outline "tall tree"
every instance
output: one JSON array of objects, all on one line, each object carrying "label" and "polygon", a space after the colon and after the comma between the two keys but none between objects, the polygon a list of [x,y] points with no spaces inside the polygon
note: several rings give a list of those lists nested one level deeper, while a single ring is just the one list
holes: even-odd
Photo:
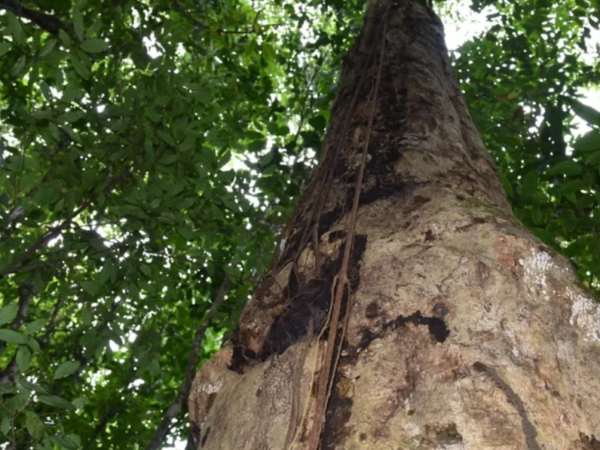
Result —
[{"label": "tall tree", "polygon": [[446,449],[592,449],[600,447],[600,312],[593,298],[580,284],[570,263],[527,231],[512,214],[496,170],[474,126],[448,60],[441,23],[429,7],[419,0],[370,0],[361,36],[345,59],[341,81],[319,165],[284,231],[276,256],[243,313],[231,342],[197,372],[188,404],[196,439],[202,449],[384,449],[395,448]]},{"label": "tall tree", "polygon": [[[234,327],[252,288],[269,264],[280,231],[300,197],[301,188],[316,160],[337,88],[342,59],[362,27],[365,0],[357,0],[0,0],[0,447],[123,450],[181,445],[188,439],[187,396],[196,367],[211,357]],[[476,126],[498,168],[515,216],[542,241],[571,259],[583,284],[599,290],[600,262],[600,113],[578,102],[582,88],[598,86],[600,69],[592,44],[600,13],[596,0],[437,0],[435,7],[446,20],[470,7],[487,19],[484,32],[479,25],[463,35],[471,38],[459,46],[452,38],[451,61]],[[580,139],[574,114],[593,129]]]}]

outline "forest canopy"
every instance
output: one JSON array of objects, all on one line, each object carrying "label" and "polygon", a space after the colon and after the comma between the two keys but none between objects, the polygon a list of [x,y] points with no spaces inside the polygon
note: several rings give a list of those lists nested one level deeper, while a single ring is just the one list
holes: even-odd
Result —
[{"label": "forest canopy", "polygon": [[[267,268],[281,231],[318,160],[343,58],[361,28],[366,2],[357,0],[22,0],[0,0],[0,449],[153,449],[152,436],[166,434],[163,445],[184,448],[188,439],[186,399],[181,397],[182,383],[227,340],[253,287]],[[447,0],[432,5],[445,22],[465,28],[465,10],[476,16],[476,33],[449,53],[473,119],[498,169],[516,217],[542,241],[570,258],[585,285],[600,291],[600,103],[600,31],[599,0],[474,0]]]}]

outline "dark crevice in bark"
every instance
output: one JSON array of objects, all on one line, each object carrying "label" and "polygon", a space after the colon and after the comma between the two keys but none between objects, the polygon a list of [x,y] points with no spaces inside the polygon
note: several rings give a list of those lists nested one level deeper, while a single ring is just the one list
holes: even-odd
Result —
[{"label": "dark crevice in bark", "polygon": [[463,442],[463,437],[458,431],[457,427],[455,423],[448,423],[440,425],[425,425],[425,434],[432,435],[433,439],[433,444],[438,444],[435,446],[439,448],[439,444],[443,446],[451,446],[459,444]]},{"label": "dark crevice in bark", "polygon": [[[427,317],[422,315],[420,311],[418,311],[409,316],[400,315],[395,319],[385,323],[377,333],[367,329],[363,331],[361,340],[356,349],[365,349],[370,345],[372,341],[383,336],[387,331],[401,328],[407,324],[420,325],[427,325],[430,335],[434,338],[436,342],[442,343],[446,341],[450,333],[444,320],[438,317]],[[367,311],[367,317],[374,318],[374,315],[376,307],[371,306]]]},{"label": "dark crevice in bark", "polygon": [[425,204],[431,201],[431,199],[423,196],[417,195],[418,196],[414,196],[411,203],[404,212],[407,216],[408,215],[412,213],[423,206]]},{"label": "dark crevice in bark", "polygon": [[388,188],[383,186],[380,182],[379,178],[377,178],[375,186],[362,193],[360,199],[360,204],[365,205],[387,197],[399,194],[403,187],[399,185],[394,187]]},{"label": "dark crevice in bark", "polygon": [[523,432],[525,437],[528,450],[542,450],[537,440],[537,430],[529,418],[524,403],[517,393],[503,380],[495,369],[480,362],[473,363],[473,369],[481,373],[485,373],[504,394],[506,397],[508,403],[516,409],[522,421]]},{"label": "dark crevice in bark", "polygon": [[318,230],[319,235],[322,235],[328,231],[339,218],[341,218],[343,214],[343,210],[341,206],[323,214],[319,221]]},{"label": "dark crevice in bark", "polygon": [[589,436],[585,435],[584,433],[580,433],[580,442],[582,450],[600,450],[600,440],[596,439],[595,435]]},{"label": "dark crevice in bark", "polygon": [[477,225],[480,225],[486,223],[493,223],[497,222],[495,217],[490,218],[474,217],[472,222],[470,224],[456,228],[457,233],[458,232],[464,232]]},{"label": "dark crevice in bark", "polygon": [[328,236],[328,241],[330,244],[333,243],[338,240],[344,239],[346,235],[346,232],[342,230],[336,230],[331,232]]},{"label": "dark crevice in bark", "polygon": [[[341,396],[339,390],[333,387],[326,414],[325,426],[321,438],[321,444],[320,448],[323,450],[334,450],[348,433],[347,424],[352,414],[353,401],[350,398]],[[340,380],[339,374],[334,381],[334,387]]]},{"label": "dark crevice in bark", "polygon": [[[229,369],[239,373],[243,373],[243,368],[255,361],[264,361],[273,355],[279,355],[296,342],[306,338],[311,320],[315,330],[319,330],[326,320],[331,302],[332,285],[341,268],[345,242],[340,247],[337,258],[326,262],[321,268],[320,277],[312,279],[302,285],[292,270],[285,292],[289,305],[285,312],[276,318],[270,329],[258,355],[248,349],[237,331],[232,338],[233,348],[233,355]],[[360,284],[360,272],[358,267],[363,254],[366,248],[367,238],[363,235],[357,235],[354,241],[351,256],[348,279],[351,292],[356,290]],[[344,298],[346,305],[348,296],[346,291]],[[328,337],[325,332],[323,338]]]},{"label": "dark crevice in bark", "polygon": [[[190,421],[190,433],[192,437],[193,442],[196,443],[200,441],[201,431],[200,426],[195,422],[194,421]],[[204,444],[204,443],[205,442],[201,443]]]},{"label": "dark crevice in bark", "polygon": [[201,446],[202,448],[205,444],[208,438],[211,428],[209,427],[207,427],[206,431],[203,437],[202,438],[201,442]]}]

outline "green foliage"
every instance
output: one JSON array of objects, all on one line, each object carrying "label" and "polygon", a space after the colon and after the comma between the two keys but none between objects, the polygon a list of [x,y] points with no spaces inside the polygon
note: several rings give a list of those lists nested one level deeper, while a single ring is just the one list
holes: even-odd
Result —
[{"label": "green foliage", "polygon": [[[597,88],[600,75],[598,59],[592,64],[583,58],[584,50],[590,46],[591,29],[598,30],[600,12],[592,2],[582,0],[561,2],[532,2],[518,1],[478,1],[475,7],[495,6],[496,11],[488,17],[496,23],[487,34],[464,45],[454,54],[455,64],[467,102],[483,139],[502,172],[504,184],[518,218],[543,241],[571,258],[585,284],[598,289],[600,272],[600,170],[600,112],[580,102],[578,98],[581,88]],[[593,130],[579,138],[573,118],[580,117]]]},{"label": "green foliage", "polygon": [[[332,0],[301,2],[268,0],[259,4],[247,1],[135,0],[40,0],[21,2],[21,8],[47,11],[53,18],[33,23],[16,11],[0,10],[0,406],[0,436],[27,449],[144,449],[167,407],[175,400],[194,336],[226,274],[233,281],[227,298],[201,344],[200,362],[209,358],[232,329],[253,285],[269,263],[277,234],[299,196],[320,149],[343,55],[360,28],[364,2]],[[557,3],[525,1],[489,2],[498,25],[454,52],[455,66],[472,113],[483,138],[501,168],[504,183],[519,218],[543,240],[570,256],[584,280],[593,285],[600,270],[599,213],[600,139],[598,112],[577,101],[577,89],[598,82],[598,68],[584,64],[579,48],[597,22],[597,9],[585,0]],[[167,442],[187,439],[185,404]],[[592,131],[574,140],[573,114],[590,123]]]},{"label": "green foliage", "polygon": [[[99,1],[39,0],[21,2],[22,11],[0,10],[0,381],[4,409],[0,408],[0,435],[27,448],[143,449],[178,390],[195,333],[226,274],[233,280],[228,297],[201,344],[200,362],[209,358],[232,328],[254,284],[269,262],[277,234],[298,197],[318,150],[333,98],[342,55],[359,28],[362,10],[355,2],[315,2],[311,5],[267,2],[259,8],[251,2],[137,1]],[[185,403],[168,440],[188,438]],[[45,11],[53,17],[32,24],[23,10]]]}]

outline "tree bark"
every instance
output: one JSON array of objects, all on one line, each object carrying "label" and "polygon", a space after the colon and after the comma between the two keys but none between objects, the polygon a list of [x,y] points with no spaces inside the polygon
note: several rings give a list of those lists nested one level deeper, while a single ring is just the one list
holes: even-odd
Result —
[{"label": "tree bark", "polygon": [[344,449],[551,450],[600,448],[600,324],[600,310],[590,294],[582,288],[569,262],[536,239],[512,215],[496,170],[474,126],[449,63],[440,21],[428,7],[416,0],[370,0],[363,32],[345,60],[341,83],[324,146],[324,156],[285,231],[270,271],[247,304],[231,342],[198,371],[189,399],[190,419],[200,449]]}]

